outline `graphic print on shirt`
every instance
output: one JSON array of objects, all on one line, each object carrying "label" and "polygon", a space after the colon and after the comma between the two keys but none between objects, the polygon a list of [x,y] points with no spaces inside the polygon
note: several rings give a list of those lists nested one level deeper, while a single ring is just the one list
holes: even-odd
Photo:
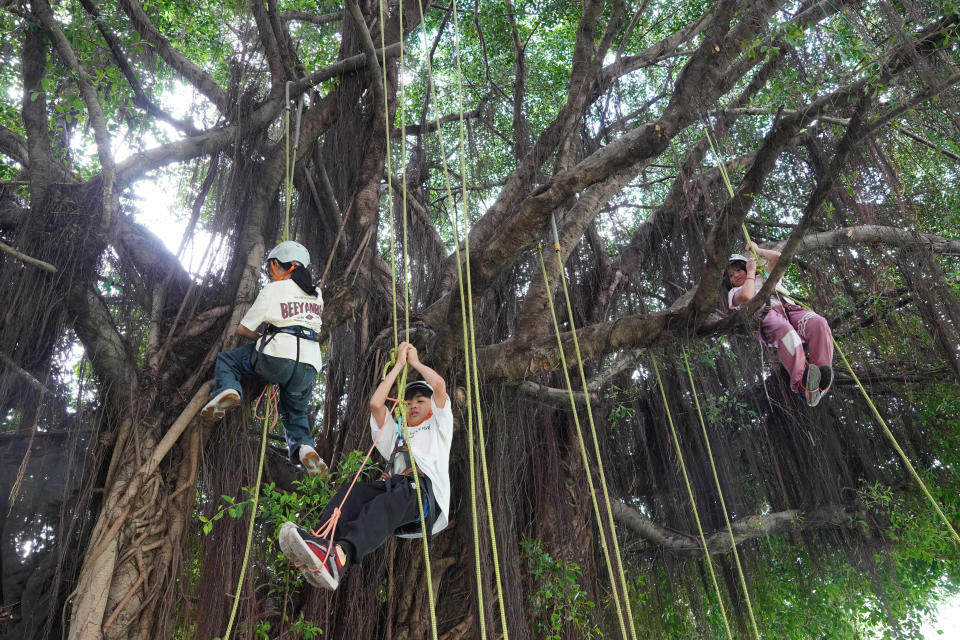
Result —
[{"label": "graphic print on shirt", "polygon": [[309,321],[314,319],[319,320],[322,316],[322,312],[323,308],[321,303],[311,302],[279,302],[281,318],[283,319],[304,314],[303,319]]}]

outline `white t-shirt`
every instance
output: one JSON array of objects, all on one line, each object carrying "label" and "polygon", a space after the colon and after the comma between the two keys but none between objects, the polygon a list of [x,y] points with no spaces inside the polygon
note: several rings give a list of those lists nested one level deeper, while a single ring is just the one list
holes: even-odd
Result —
[{"label": "white t-shirt", "polygon": [[[430,400],[432,415],[416,426],[408,426],[409,437],[407,445],[417,466],[418,473],[424,474],[430,479],[432,491],[438,504],[430,508],[439,508],[431,533],[436,534],[447,526],[451,490],[449,476],[449,456],[452,443],[453,429],[453,415],[451,405],[451,400],[448,395],[444,408],[437,408],[432,396]],[[370,418],[371,436],[377,443],[377,449],[388,462],[397,436],[397,425],[389,411],[384,419],[384,433],[376,441],[380,428],[372,414]],[[402,456],[398,456],[394,463],[396,468],[391,471],[398,473],[404,471]],[[413,534],[402,534],[401,537],[413,538],[420,537],[419,533]]]},{"label": "white t-shirt", "polygon": [[[741,290],[743,286],[731,288],[728,292],[728,307],[731,309],[736,309],[743,305],[734,305],[734,298],[737,292]],[[760,291],[765,282],[765,278],[757,274],[754,284],[754,289],[755,293]],[[781,304],[777,296],[771,296],[767,303],[776,306],[780,306]],[[779,283],[777,284],[776,290],[781,292]]]},{"label": "white t-shirt", "polygon": [[[251,307],[240,322],[243,326],[256,332],[261,323],[267,323],[279,327],[299,325],[319,332],[321,328],[321,319],[323,304],[321,295],[311,296],[305,293],[294,281],[288,279],[268,283],[261,291]],[[322,363],[321,350],[318,342],[301,338],[291,334],[278,333],[271,338],[266,334],[257,341],[256,346],[258,350],[264,340],[269,340],[262,352],[268,355],[293,360],[298,360],[298,340],[299,342],[299,362],[309,364],[319,371]]]}]

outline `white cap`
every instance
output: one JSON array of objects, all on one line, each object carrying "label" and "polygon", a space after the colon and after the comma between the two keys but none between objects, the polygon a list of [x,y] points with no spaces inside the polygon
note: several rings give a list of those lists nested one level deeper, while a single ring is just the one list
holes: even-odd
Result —
[{"label": "white cap", "polygon": [[748,262],[748,258],[744,255],[735,253],[730,255],[728,262],[728,264],[738,261]]},{"label": "white cap", "polygon": [[294,241],[283,241],[271,250],[267,257],[268,260],[275,259],[282,263],[287,263],[296,262],[302,267],[307,267],[310,263],[310,258],[308,250],[302,245]]}]

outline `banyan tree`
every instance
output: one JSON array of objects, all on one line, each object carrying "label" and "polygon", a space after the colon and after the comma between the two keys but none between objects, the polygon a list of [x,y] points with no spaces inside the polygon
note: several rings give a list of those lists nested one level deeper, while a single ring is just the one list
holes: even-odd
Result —
[{"label": "banyan tree", "polygon": [[[375,1],[1,0],[0,5],[0,566],[0,636],[19,639],[180,638],[356,638],[915,638],[932,609],[960,588],[960,274],[960,16],[956,2],[924,0],[631,0]],[[279,553],[275,534],[285,519],[310,520],[369,445],[368,400],[398,339],[409,339],[447,381],[455,412],[450,527],[431,540],[428,569],[420,542],[395,539],[351,569],[336,593],[312,589]],[[286,459],[281,432],[268,432],[262,484],[254,505],[263,427],[251,404],[263,385],[250,380],[244,405],[216,424],[199,420],[218,351],[238,345],[234,329],[262,283],[265,252],[287,235],[309,248],[323,292],[324,361],[309,413],[330,478],[308,479]],[[720,286],[728,254],[743,251],[746,236],[783,254],[776,271],[795,299],[825,315],[849,366],[837,354],[835,386],[816,408],[795,394],[774,353],[756,342],[756,307],[730,312]]]}]

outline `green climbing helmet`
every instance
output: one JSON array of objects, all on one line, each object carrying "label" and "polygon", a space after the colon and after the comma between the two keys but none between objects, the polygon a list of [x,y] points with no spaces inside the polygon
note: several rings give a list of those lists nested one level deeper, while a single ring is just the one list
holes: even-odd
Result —
[{"label": "green climbing helmet", "polygon": [[283,241],[271,250],[267,257],[268,261],[274,259],[282,263],[296,263],[305,268],[309,266],[310,262],[310,258],[308,250],[298,242],[292,241]]}]

